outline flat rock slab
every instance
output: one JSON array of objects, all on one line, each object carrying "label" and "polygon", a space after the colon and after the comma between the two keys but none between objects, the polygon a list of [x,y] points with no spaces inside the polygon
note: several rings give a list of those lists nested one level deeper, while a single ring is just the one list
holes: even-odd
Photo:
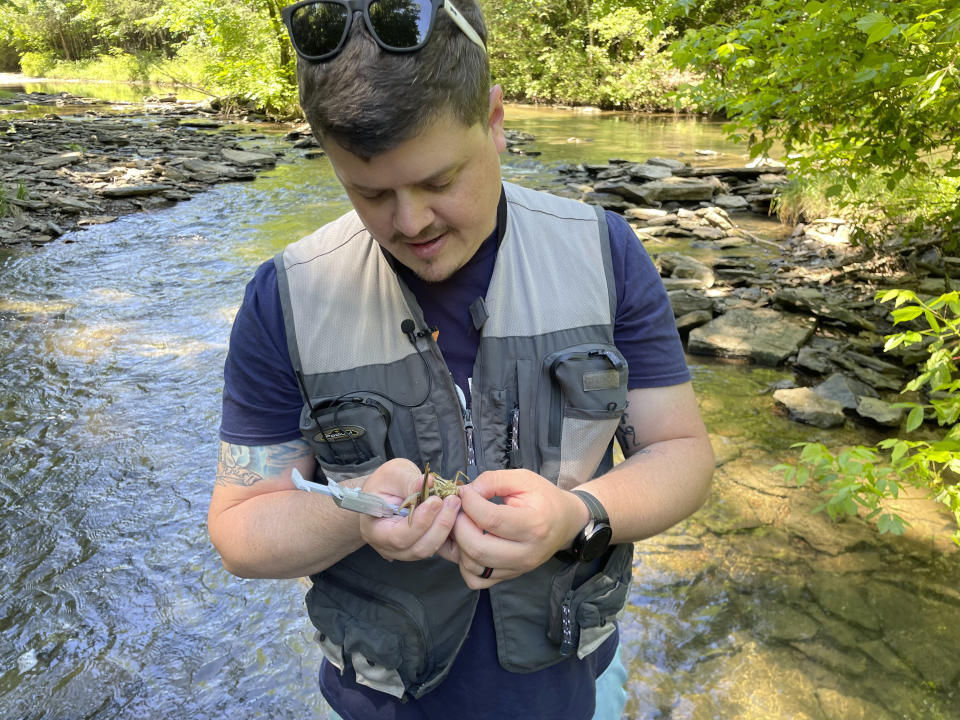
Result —
[{"label": "flat rock slab", "polygon": [[706,180],[690,178],[671,177],[663,180],[645,183],[639,187],[638,192],[647,202],[690,201],[710,201],[717,191],[717,185]]},{"label": "flat rock slab", "polygon": [[221,149],[222,156],[227,160],[242,166],[252,166],[275,165],[277,157],[271,154],[226,148]]},{"label": "flat rock slab", "polygon": [[814,331],[817,322],[814,318],[781,312],[766,308],[754,309],[733,309],[705,325],[691,331],[687,349],[691,354],[711,355],[723,357],[748,359],[762,365],[776,366],[798,350],[810,337]]},{"label": "flat rock slab", "polygon": [[101,190],[101,194],[106,197],[113,198],[125,198],[152,195],[159,192],[170,189],[170,185],[155,183],[142,184],[106,187]]},{"label": "flat rock slab", "polygon": [[786,408],[791,419],[825,429],[840,426],[844,421],[844,407],[840,402],[826,398],[818,394],[811,388],[780,389],[774,392],[773,397],[775,401]]}]

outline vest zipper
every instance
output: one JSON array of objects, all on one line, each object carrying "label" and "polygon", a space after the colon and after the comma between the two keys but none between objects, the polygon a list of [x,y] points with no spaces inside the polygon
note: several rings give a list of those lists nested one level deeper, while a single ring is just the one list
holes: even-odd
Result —
[{"label": "vest zipper", "polygon": [[[478,474],[476,460],[474,440],[474,428],[471,409],[467,407],[466,400],[462,390],[455,382],[454,384],[456,389],[462,415],[464,435],[466,446],[466,474],[472,481]],[[470,385],[471,395],[472,398],[472,382],[468,381]]]}]

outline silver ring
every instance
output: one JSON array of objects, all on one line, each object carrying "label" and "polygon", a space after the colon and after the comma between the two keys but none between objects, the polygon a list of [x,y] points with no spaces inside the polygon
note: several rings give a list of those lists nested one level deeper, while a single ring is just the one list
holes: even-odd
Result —
[{"label": "silver ring", "polygon": [[493,568],[489,567],[485,567],[483,571],[480,576],[482,578],[486,579],[490,577],[493,571]]}]

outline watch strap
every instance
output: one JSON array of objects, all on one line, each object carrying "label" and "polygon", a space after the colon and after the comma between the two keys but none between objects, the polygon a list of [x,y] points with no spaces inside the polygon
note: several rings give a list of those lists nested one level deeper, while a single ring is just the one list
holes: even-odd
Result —
[{"label": "watch strap", "polygon": [[587,506],[591,514],[594,524],[602,523],[609,524],[609,518],[606,510],[597,498],[588,492],[576,489],[571,492],[579,497]]}]

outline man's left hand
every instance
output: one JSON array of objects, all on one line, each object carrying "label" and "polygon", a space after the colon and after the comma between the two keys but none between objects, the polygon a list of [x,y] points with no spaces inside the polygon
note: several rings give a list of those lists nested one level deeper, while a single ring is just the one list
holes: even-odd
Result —
[{"label": "man's left hand", "polygon": [[[456,543],[456,557],[464,580],[470,589],[482,589],[523,574],[539,566],[559,550],[569,547],[576,534],[589,522],[590,516],[585,504],[575,495],[558,487],[541,476],[529,470],[498,470],[481,473],[472,483],[461,488],[462,511],[455,522],[453,533]],[[490,499],[497,496],[503,499],[503,504],[493,503]]]}]

